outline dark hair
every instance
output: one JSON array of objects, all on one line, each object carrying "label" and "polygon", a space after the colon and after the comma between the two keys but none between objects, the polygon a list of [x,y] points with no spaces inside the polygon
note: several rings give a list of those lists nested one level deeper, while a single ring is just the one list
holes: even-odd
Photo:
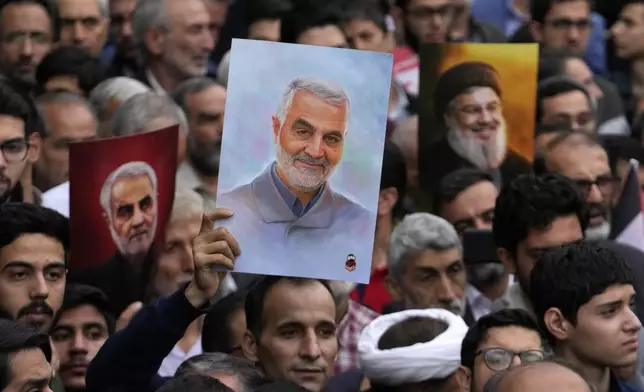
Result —
[{"label": "dark hair", "polygon": [[[378,350],[385,350],[403,347],[408,347],[418,343],[424,343],[432,341],[438,336],[447,330],[448,326],[444,321],[426,317],[411,317],[394,325],[384,332],[378,341]],[[449,376],[441,379],[431,379],[423,381],[420,384],[428,390],[432,390],[441,386],[449,379]],[[372,391],[377,392],[388,392],[393,389],[389,386],[372,381]],[[404,386],[397,386],[397,390],[402,387]]]},{"label": "dark hair", "polygon": [[318,3],[314,0],[299,0],[294,3],[294,6],[282,19],[280,32],[281,42],[290,43],[296,43],[301,35],[310,29],[334,25],[339,27],[341,11],[338,6],[323,1]]},{"label": "dark hair", "polygon": [[504,309],[481,317],[468,331],[463,340],[461,348],[461,363],[465,368],[473,369],[476,355],[480,346],[487,340],[488,336],[489,330],[494,328],[515,327],[520,327],[535,332],[541,337],[541,331],[537,322],[527,311],[520,309]]},{"label": "dark hair", "polygon": [[448,174],[441,180],[433,199],[433,213],[440,216],[444,205],[452,202],[464,191],[472,186],[481,182],[489,182],[494,184],[494,179],[490,173],[485,171],[474,168],[464,168],[452,172]]},{"label": "dark hair", "polygon": [[256,282],[250,289],[247,294],[245,301],[245,310],[247,329],[254,335],[255,339],[259,339],[262,331],[265,301],[266,296],[273,287],[282,281],[286,281],[294,285],[303,286],[318,283],[324,286],[328,291],[331,297],[333,297],[333,293],[327,281],[318,279],[301,278],[269,275],[258,278]]},{"label": "dark hair", "polygon": [[566,49],[553,49],[549,48],[540,50],[538,68],[538,80],[541,81],[555,76],[566,75],[566,64],[569,59],[578,59],[583,60],[582,57]]},{"label": "dark hair", "polygon": [[214,378],[208,376],[196,374],[190,374],[177,377],[171,379],[156,391],[159,392],[233,392],[233,390]]},{"label": "dark hair", "polygon": [[559,174],[550,173],[542,176],[528,175],[521,175],[502,188],[495,204],[495,214],[493,222],[493,230],[494,240],[497,247],[505,249],[514,254],[519,243],[527,237],[529,230],[544,230],[557,218],[576,214],[583,231],[586,227],[586,204],[577,186],[569,179]]},{"label": "dark hair", "polygon": [[564,94],[576,91],[582,92],[586,98],[589,106],[594,112],[595,108],[595,104],[593,98],[585,87],[575,80],[566,75],[558,75],[543,80],[539,82],[537,90],[536,121],[540,123],[544,114],[544,107],[543,102],[547,99],[555,97]]},{"label": "dark hair", "polygon": [[11,364],[11,355],[24,350],[36,348],[40,349],[43,353],[47,361],[50,362],[52,357],[52,352],[49,337],[45,334],[39,332],[31,328],[7,319],[0,319],[0,390],[4,390],[11,382],[13,376]]},{"label": "dark hair", "polygon": [[[544,23],[546,18],[552,7],[556,4],[581,1],[579,0],[532,0],[531,3],[531,17],[532,21],[542,24]],[[589,3],[591,7],[591,12],[593,7],[593,0],[583,0]]]},{"label": "dark hair", "polygon": [[46,82],[52,78],[65,75],[78,77],[78,85],[87,97],[91,90],[105,79],[104,71],[100,61],[92,56],[83,48],[76,46],[62,46],[53,50],[46,55],[38,66],[35,75],[37,83],[43,89]]},{"label": "dark hair", "polygon": [[64,312],[77,308],[84,305],[89,305],[95,308],[105,320],[109,334],[113,333],[115,329],[115,320],[112,308],[106,294],[101,290],[92,286],[82,284],[68,283],[65,288],[65,292],[62,305],[56,316],[52,325],[54,329]]},{"label": "dark hair", "polygon": [[202,348],[203,352],[214,352],[231,353],[235,347],[232,347],[234,338],[234,334],[231,328],[231,316],[238,310],[244,311],[244,307],[247,291],[242,290],[238,290],[227,295],[215,303],[206,314],[202,328]]},{"label": "dark hair", "polygon": [[[633,274],[623,257],[617,252],[596,241],[580,241],[579,243],[569,244],[550,250],[539,257],[530,275],[530,286],[529,295],[537,317],[543,328],[543,316],[549,308],[557,308],[568,321],[575,325],[579,309],[594,297],[603,293],[610,287],[616,285],[633,285]],[[555,340],[545,327],[544,330],[553,345]]]},{"label": "dark hair", "polygon": [[380,190],[382,190],[393,187],[398,191],[398,199],[393,209],[393,215],[397,218],[402,218],[405,214],[403,203],[406,196],[407,182],[407,174],[406,161],[403,153],[401,149],[391,141],[387,140],[384,147],[383,160],[381,171]]},{"label": "dark hair", "polygon": [[0,115],[16,118],[23,120],[25,128],[25,136],[28,136],[30,132],[29,130],[31,113],[31,109],[28,103],[18,92],[8,85],[4,83],[0,83]]},{"label": "dark hair", "polygon": [[381,31],[387,33],[388,29],[386,21],[387,11],[383,8],[381,0],[351,0],[346,3],[346,5],[342,11],[341,24],[347,24],[355,20],[365,20],[373,22]]},{"label": "dark hair", "polygon": [[6,203],[0,206],[0,249],[12,244],[17,238],[24,234],[41,234],[56,240],[62,245],[67,259],[70,243],[69,220],[59,213],[51,209],[34,204],[26,203]]},{"label": "dark hair", "polygon": [[526,363],[515,366],[503,371],[494,373],[485,384],[483,392],[499,392],[501,384],[505,379],[514,374],[528,370],[533,367],[546,366],[549,364],[557,365],[567,369],[575,373],[587,383],[590,391],[594,391],[596,390],[585,378],[581,369],[577,366],[559,357],[553,357],[537,362]]},{"label": "dark hair", "polygon": [[229,375],[235,377],[239,384],[240,389],[244,391],[253,391],[258,387],[264,384],[266,380],[262,372],[251,362],[244,358],[239,358],[228,354],[220,353],[204,353],[188,359],[181,364],[176,371],[175,376],[176,377],[192,374],[198,374],[207,375],[213,373]]},{"label": "dark hair", "polygon": [[273,383],[267,384],[255,390],[255,392],[310,392],[309,390],[293,382],[289,381],[281,381]]},{"label": "dark hair", "polygon": [[171,92],[171,97],[176,104],[187,114],[190,112],[186,101],[187,95],[195,94],[205,90],[213,86],[221,86],[218,82],[211,78],[206,76],[198,76],[186,80],[181,83]]},{"label": "dark hair", "polygon": [[249,25],[258,21],[265,20],[282,20],[288,12],[292,9],[293,5],[290,0],[251,0],[248,9],[248,15],[247,24]]},{"label": "dark hair", "polygon": [[610,168],[612,173],[616,174],[617,165],[619,161],[629,162],[631,159],[635,159],[639,162],[644,162],[644,146],[639,142],[631,137],[622,135],[608,135],[606,136],[600,136],[600,140],[604,148],[608,155]]}]

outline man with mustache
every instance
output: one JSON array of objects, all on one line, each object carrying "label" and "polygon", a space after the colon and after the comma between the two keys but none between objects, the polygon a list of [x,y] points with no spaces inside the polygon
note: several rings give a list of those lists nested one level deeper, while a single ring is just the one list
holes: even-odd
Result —
[{"label": "man with mustache", "polygon": [[491,172],[497,183],[502,181],[506,183],[518,175],[530,172],[530,165],[527,159],[507,147],[506,123],[503,114],[502,92],[498,72],[490,64],[472,61],[457,64],[441,74],[434,90],[433,102],[435,118],[446,125],[447,133],[444,138],[430,145],[419,155],[421,159],[420,166],[424,171],[428,189],[434,189],[445,175],[461,168],[476,168]]},{"label": "man with mustache", "polygon": [[[304,271],[310,276],[328,276],[329,266],[318,263],[303,264],[313,253],[328,251],[329,247],[355,248],[356,238],[373,237],[373,214],[347,197],[332,190],[328,181],[342,158],[345,139],[347,135],[350,106],[349,98],[342,88],[330,82],[317,79],[297,78],[290,83],[276,114],[272,118],[273,131],[276,150],[276,160],[248,184],[243,185],[219,196],[218,207],[224,207],[236,212],[227,227],[239,240],[249,263],[256,260],[252,266],[253,272],[263,274],[292,275],[295,268]],[[360,263],[370,263],[370,255],[352,252]],[[277,262],[271,263],[253,250],[270,253]],[[343,260],[338,260],[341,270],[345,271],[346,255]]]},{"label": "man with mustache", "polygon": [[467,275],[462,256],[462,248],[461,241],[454,227],[442,218],[426,213],[415,213],[406,216],[393,231],[389,248],[388,266],[389,272],[388,280],[394,300],[402,301],[404,309],[442,308],[462,317],[469,325],[474,322],[471,310],[467,303],[465,290],[467,282]]},{"label": "man with mustache", "polygon": [[178,86],[172,93],[172,97],[178,106],[182,108],[186,115],[189,127],[187,138],[187,159],[178,167],[176,183],[179,187],[196,190],[203,198],[206,204],[206,210],[214,209],[216,198],[225,106],[226,88],[207,77],[196,77],[187,80]]},{"label": "man with mustache", "polygon": [[69,284],[66,290],[62,306],[56,317],[51,333],[52,340],[60,359],[60,375],[64,386],[67,392],[84,392],[86,388],[85,377],[89,364],[110,335],[114,332],[115,324],[107,297],[98,289],[86,285]]},{"label": "man with mustache", "polygon": [[157,224],[157,176],[152,167],[144,162],[130,162],[121,166],[111,173],[104,183],[100,196],[100,201],[111,235],[118,250],[114,257],[107,262],[114,262],[119,259],[124,259],[133,265],[136,269],[140,267],[154,241]]},{"label": "man with mustache", "polygon": [[607,153],[598,141],[593,137],[581,132],[565,132],[555,138],[548,143],[542,156],[535,161],[535,173],[539,175],[548,172],[558,173],[567,177],[577,184],[588,206],[588,227],[585,232],[585,238],[592,240],[598,240],[607,239],[610,232],[610,214],[615,192],[619,192],[619,180],[612,174]]}]

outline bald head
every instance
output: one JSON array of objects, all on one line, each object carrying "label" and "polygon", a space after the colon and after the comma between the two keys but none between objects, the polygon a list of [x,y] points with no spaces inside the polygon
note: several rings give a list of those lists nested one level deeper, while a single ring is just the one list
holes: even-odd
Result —
[{"label": "bald head", "polygon": [[589,176],[594,177],[605,174],[610,174],[610,170],[607,153],[601,145],[592,137],[579,132],[565,133],[554,138],[547,143],[545,154],[545,161],[546,167],[549,172],[556,172],[573,179],[584,178]]},{"label": "bald head", "polygon": [[491,378],[486,384],[483,392],[541,392],[545,391],[560,392],[594,392],[588,383],[583,379],[581,375],[571,368],[559,363],[551,362],[538,362],[518,366],[513,368],[506,372],[500,373]]}]

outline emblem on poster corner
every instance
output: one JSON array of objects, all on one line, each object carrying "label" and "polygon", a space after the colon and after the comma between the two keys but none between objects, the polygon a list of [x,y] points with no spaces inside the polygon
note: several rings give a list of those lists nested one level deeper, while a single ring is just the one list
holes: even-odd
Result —
[{"label": "emblem on poster corner", "polygon": [[347,260],[345,264],[345,269],[350,272],[354,271],[356,269],[357,265],[356,259],[355,255],[351,254],[350,253],[347,257]]}]

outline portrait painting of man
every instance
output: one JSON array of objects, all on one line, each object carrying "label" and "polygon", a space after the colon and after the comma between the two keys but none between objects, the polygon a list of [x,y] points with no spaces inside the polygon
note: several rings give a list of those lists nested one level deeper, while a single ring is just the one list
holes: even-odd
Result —
[{"label": "portrait painting of man", "polygon": [[420,156],[419,169],[426,189],[432,192],[445,175],[462,168],[476,168],[490,172],[498,184],[506,183],[520,174],[530,172],[533,146],[535,96],[536,92],[537,48],[533,45],[511,44],[464,44],[460,45],[427,45],[421,58],[421,100],[425,102],[421,111],[421,131],[419,135]]},{"label": "portrait painting of man", "polygon": [[70,158],[73,164],[70,170],[70,219],[73,239],[79,238],[72,246],[70,269],[99,268],[111,268],[117,265],[126,265],[133,271],[140,271],[145,261],[151,257],[155,242],[160,237],[171,207],[176,167],[176,141],[170,138],[177,133],[176,126],[168,129],[132,136],[75,143],[70,147]]},{"label": "portrait painting of man", "polygon": [[[390,56],[349,50],[235,40],[232,48],[231,70],[224,128],[222,158],[217,206],[233,211],[232,218],[217,222],[230,230],[240,243],[241,253],[236,263],[236,272],[312,277],[367,282],[369,277],[378,195],[380,169],[386,124],[388,94],[392,60]],[[274,52],[273,70],[283,70],[276,85],[261,93],[251,84],[253,79],[270,81],[263,72],[271,72],[269,66],[264,70],[257,68],[251,57],[263,54],[268,48]],[[361,79],[337,78],[349,64],[364,65],[373,88],[360,89]],[[248,114],[234,112],[240,102],[256,103],[258,109],[249,121]],[[352,255],[357,263],[349,269],[345,266],[348,255]],[[238,63],[249,61],[254,67],[236,68]],[[258,160],[253,154],[254,150],[259,153],[265,145],[266,150]],[[289,66],[295,57],[302,63],[297,67]]]}]

